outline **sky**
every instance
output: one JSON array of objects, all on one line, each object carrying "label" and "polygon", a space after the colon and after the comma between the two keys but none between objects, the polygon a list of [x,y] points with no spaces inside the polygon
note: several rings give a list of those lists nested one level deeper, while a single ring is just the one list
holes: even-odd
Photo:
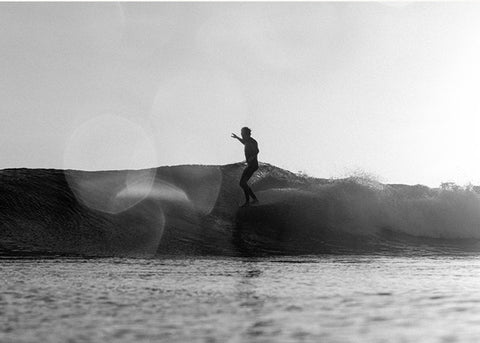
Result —
[{"label": "sky", "polygon": [[480,85],[480,3],[422,2],[191,3],[47,3],[0,3],[0,141],[1,147],[0,168],[60,168],[94,170],[148,168],[162,165],[235,163],[243,159],[243,146],[229,136],[244,126],[250,127],[260,149],[259,160],[296,172],[301,171],[316,177],[343,177],[358,173],[372,174],[382,182],[438,186],[443,182],[480,184],[480,101],[477,93]]}]

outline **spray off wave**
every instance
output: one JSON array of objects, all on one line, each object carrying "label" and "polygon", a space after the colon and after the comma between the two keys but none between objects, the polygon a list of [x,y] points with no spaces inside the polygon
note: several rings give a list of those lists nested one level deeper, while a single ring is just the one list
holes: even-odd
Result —
[{"label": "spray off wave", "polygon": [[313,178],[293,173],[264,163],[251,180],[252,188],[260,199],[260,204],[244,209],[237,208],[243,199],[238,183],[243,167],[241,163],[223,166],[178,166],[139,170],[92,172],[37,169],[7,169],[0,172],[0,254],[20,254],[45,253],[102,256],[150,256],[166,254],[215,254],[236,255],[262,253],[296,254],[361,252],[365,251],[382,253],[408,251],[413,247],[447,247],[453,244],[468,245],[469,249],[480,250],[480,199],[477,187],[462,188],[447,184],[437,189],[419,185],[413,186],[380,183],[367,178],[355,177],[334,180]]}]

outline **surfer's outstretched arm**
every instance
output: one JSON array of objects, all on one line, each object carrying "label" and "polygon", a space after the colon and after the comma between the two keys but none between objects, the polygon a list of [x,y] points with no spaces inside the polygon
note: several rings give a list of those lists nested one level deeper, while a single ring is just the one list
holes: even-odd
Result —
[{"label": "surfer's outstretched arm", "polygon": [[237,134],[232,133],[231,137],[237,139],[243,144],[245,144],[244,140],[236,135]]}]

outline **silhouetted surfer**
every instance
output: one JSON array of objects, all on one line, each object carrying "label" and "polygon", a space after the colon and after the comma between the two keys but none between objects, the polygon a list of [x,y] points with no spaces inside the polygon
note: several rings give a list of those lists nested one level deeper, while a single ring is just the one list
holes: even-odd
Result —
[{"label": "silhouetted surfer", "polygon": [[246,208],[250,203],[250,197],[253,199],[252,204],[258,203],[258,199],[248,185],[247,182],[253,174],[258,168],[258,163],[257,156],[259,152],[257,141],[251,137],[251,130],[247,127],[243,127],[241,130],[241,134],[242,138],[238,137],[237,135],[232,133],[231,137],[239,140],[244,146],[246,160],[247,166],[243,172],[240,181],[240,185],[245,193],[246,202],[241,206]]}]

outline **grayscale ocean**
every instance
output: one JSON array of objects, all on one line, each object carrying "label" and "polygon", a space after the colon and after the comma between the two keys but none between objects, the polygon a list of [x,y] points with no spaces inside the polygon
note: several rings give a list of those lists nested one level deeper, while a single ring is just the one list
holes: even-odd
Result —
[{"label": "grayscale ocean", "polygon": [[434,188],[418,185],[383,184],[370,178],[320,179],[293,173],[262,162],[250,185],[260,199],[259,205],[241,208],[242,192],[237,183],[245,165],[239,163],[222,166],[179,166],[137,170],[87,172],[83,171],[43,169],[4,169],[0,173],[0,342],[369,342],[479,342],[480,335],[480,186],[461,187],[450,183]]},{"label": "grayscale ocean", "polygon": [[0,342],[285,342],[478,342],[480,338],[480,257],[470,255],[432,255],[413,256],[353,255],[247,257],[214,257],[133,259],[129,258],[3,257],[0,261]]}]

